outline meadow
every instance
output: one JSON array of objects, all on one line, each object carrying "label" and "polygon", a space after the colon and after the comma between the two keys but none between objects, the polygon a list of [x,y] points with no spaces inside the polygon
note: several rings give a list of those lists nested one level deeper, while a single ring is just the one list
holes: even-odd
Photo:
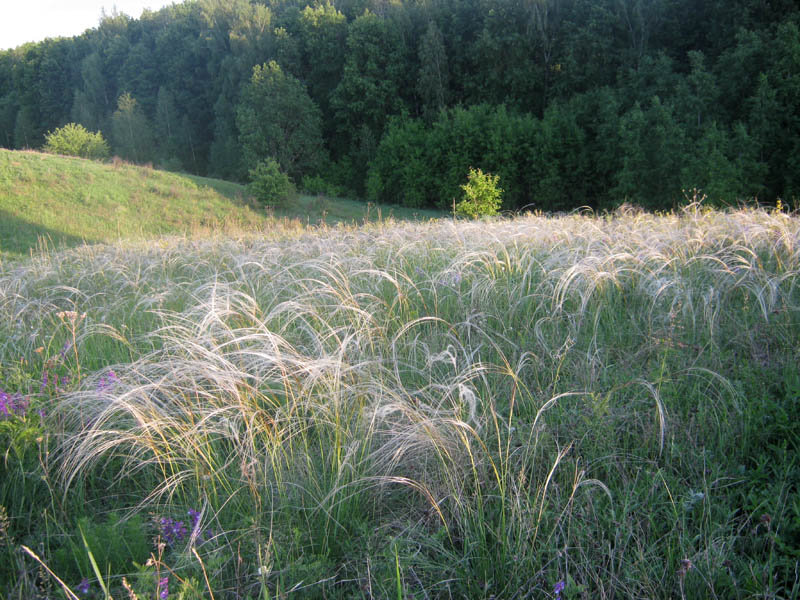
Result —
[{"label": "meadow", "polygon": [[308,228],[281,221],[259,232],[80,245],[6,260],[0,266],[0,594],[5,598],[495,598],[797,598],[800,593],[800,432],[796,416],[800,410],[800,220],[775,209],[711,210],[694,203],[675,213],[656,215],[625,208],[609,214],[528,215],[484,221],[377,222]]},{"label": "meadow", "polygon": [[116,158],[108,163],[31,151],[12,151],[0,148],[0,260],[28,256],[33,252],[92,243],[111,243],[123,239],[147,240],[164,235],[179,235],[189,239],[204,238],[214,235],[227,236],[245,232],[263,232],[271,229],[314,225],[333,226],[339,223],[361,223],[391,216],[403,219],[417,219],[441,216],[441,212],[389,206],[377,207],[354,200],[302,194],[287,206],[266,210],[252,201],[245,186],[232,182],[182,173],[173,173],[134,164]]}]

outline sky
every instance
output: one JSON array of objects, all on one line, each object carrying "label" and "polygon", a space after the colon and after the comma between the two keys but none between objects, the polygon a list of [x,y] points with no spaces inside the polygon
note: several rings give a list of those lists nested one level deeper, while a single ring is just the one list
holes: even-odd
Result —
[{"label": "sky", "polygon": [[83,33],[87,29],[97,27],[103,7],[109,15],[115,6],[119,12],[138,18],[145,8],[155,11],[164,6],[181,0],[0,0],[0,50],[12,48],[31,41],[40,41],[48,37],[69,37]]}]

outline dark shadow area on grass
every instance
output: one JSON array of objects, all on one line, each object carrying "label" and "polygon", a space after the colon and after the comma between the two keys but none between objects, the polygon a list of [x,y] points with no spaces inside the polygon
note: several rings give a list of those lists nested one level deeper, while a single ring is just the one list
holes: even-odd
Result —
[{"label": "dark shadow area on grass", "polygon": [[15,256],[28,256],[32,251],[36,252],[41,249],[54,249],[77,246],[85,243],[92,243],[97,241],[68,234],[33,223],[24,220],[4,210],[0,210],[0,253]]}]

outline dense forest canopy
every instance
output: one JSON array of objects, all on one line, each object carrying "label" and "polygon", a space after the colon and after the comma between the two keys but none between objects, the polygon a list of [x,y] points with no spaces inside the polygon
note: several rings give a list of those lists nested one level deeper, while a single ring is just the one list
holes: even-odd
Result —
[{"label": "dense forest canopy", "polygon": [[311,181],[379,201],[418,206],[450,206],[471,166],[500,175],[505,208],[571,209],[583,205],[605,208],[626,200],[656,209],[673,207],[687,190],[698,189],[712,201],[733,203],[747,198],[792,200],[800,194],[800,12],[794,0],[402,0],[193,0],[133,18],[120,14],[105,15],[98,27],[73,38],[32,43],[0,53],[0,145],[9,148],[41,148],[46,133],[71,121],[102,132],[117,155],[136,161],[242,181],[252,163],[270,153],[300,186]]}]

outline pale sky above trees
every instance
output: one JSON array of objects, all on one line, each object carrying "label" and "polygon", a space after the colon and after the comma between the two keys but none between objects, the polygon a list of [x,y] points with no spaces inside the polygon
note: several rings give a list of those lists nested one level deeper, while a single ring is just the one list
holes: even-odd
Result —
[{"label": "pale sky above trees", "polygon": [[172,4],[171,0],[0,0],[0,50],[12,48],[31,41],[40,41],[49,37],[68,37],[80,34],[87,29],[97,27],[103,8],[109,15],[115,7],[120,12],[136,18],[141,16],[143,9],[157,10],[165,5]]}]

